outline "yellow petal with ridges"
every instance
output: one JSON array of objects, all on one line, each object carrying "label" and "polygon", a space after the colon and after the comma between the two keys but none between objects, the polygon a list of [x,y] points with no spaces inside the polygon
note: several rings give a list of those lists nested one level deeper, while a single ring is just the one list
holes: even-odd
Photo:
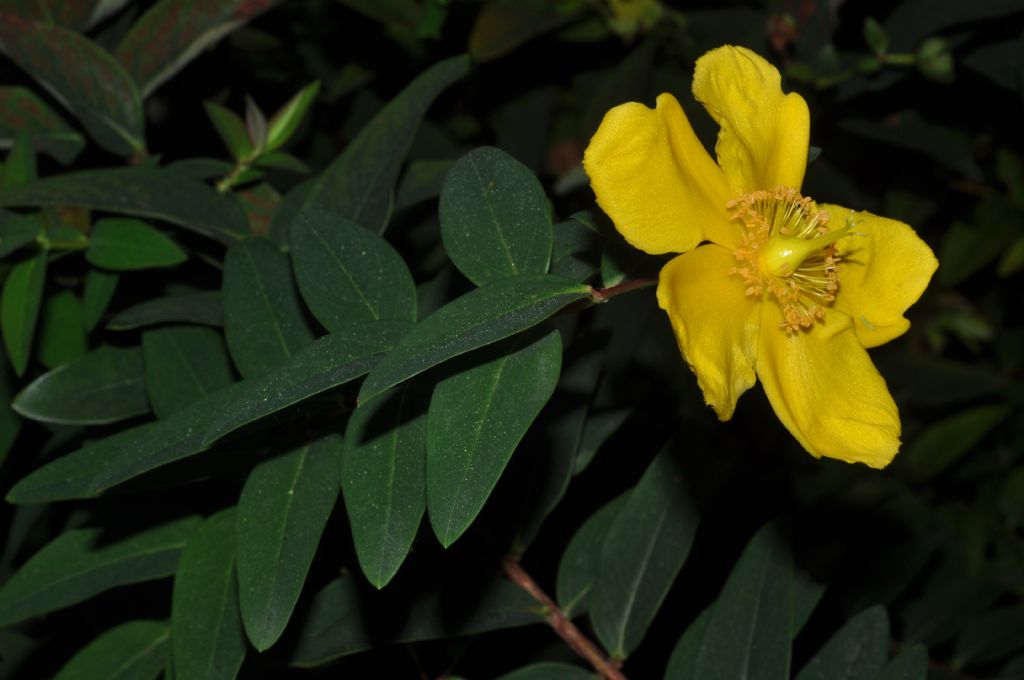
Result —
[{"label": "yellow petal with ridges", "polygon": [[781,87],[781,78],[777,69],[751,50],[742,47],[724,46],[708,52],[697,60],[692,87],[694,95],[705,107],[721,128],[716,146],[718,161],[736,195],[779,186],[800,189],[806,168],[809,144],[809,112],[805,100],[797,93],[783,94]]},{"label": "yellow petal with ridges", "polygon": [[614,222],[617,229],[630,244],[649,253],[687,252],[706,239],[731,246],[738,240],[739,229],[729,221],[726,205],[732,196],[723,174],[696,137],[677,100],[670,93],[658,96],[655,110],[634,102],[615,107],[607,113],[585,152],[584,165],[598,204]]},{"label": "yellow petal with ridges", "polygon": [[696,376],[706,401],[723,421],[731,419],[738,397],[757,382],[754,369],[760,319],[759,300],[745,296],[743,280],[728,271],[737,264],[730,250],[713,244],[708,244],[672,259],[661,271],[657,295],[659,304],[668,314],[681,351]]},{"label": "yellow petal with ridges", "polygon": [[874,468],[884,468],[897,453],[900,445],[900,424],[897,408],[885,384],[853,330],[849,317],[832,309],[827,310],[825,319],[807,331],[789,333],[779,328],[783,317],[777,305],[765,302],[762,306],[762,324],[757,361],[757,374],[776,414],[784,425],[811,455],[863,463]]},{"label": "yellow petal with ridges", "polygon": [[852,219],[852,235],[837,243],[837,251],[842,259],[838,267],[839,288],[833,307],[848,314],[853,320],[857,336],[865,347],[875,347],[902,335],[911,325],[902,315],[922,295],[939,264],[931,249],[906,223],[865,212],[857,212],[835,205],[822,205],[830,216],[830,224],[833,229],[844,226]]}]

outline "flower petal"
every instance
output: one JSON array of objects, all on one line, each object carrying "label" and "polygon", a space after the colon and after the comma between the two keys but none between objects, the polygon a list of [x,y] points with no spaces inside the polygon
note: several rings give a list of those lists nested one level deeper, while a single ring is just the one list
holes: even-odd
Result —
[{"label": "flower petal", "polygon": [[897,408],[882,379],[852,329],[850,318],[829,308],[823,323],[816,323],[808,332],[788,333],[779,327],[783,318],[778,305],[767,303],[763,305],[762,324],[757,361],[757,372],[776,415],[807,451],[816,457],[825,456],[851,462],[860,462],[875,468],[884,468],[899,450],[900,425]]},{"label": "flower petal", "polygon": [[723,174],[696,137],[677,100],[670,93],[658,96],[656,110],[637,103],[628,103],[615,107],[607,113],[585,152],[584,165],[599,205],[611,218],[626,240],[636,247],[652,254],[689,251],[705,239],[734,243],[740,231],[729,220],[726,204],[732,197]]},{"label": "flower petal", "polygon": [[731,419],[738,397],[756,383],[754,366],[760,317],[758,311],[759,301],[745,296],[743,280],[729,273],[736,263],[731,251],[710,243],[675,258],[662,268],[657,294],[660,306],[667,312],[683,356],[695,374],[706,401],[723,421]]},{"label": "flower petal", "polygon": [[853,220],[855,234],[837,243],[837,251],[842,259],[838,269],[840,287],[833,307],[851,315],[857,336],[865,347],[874,347],[885,343],[904,333],[911,325],[903,315],[907,308],[919,299],[939,264],[929,246],[905,223],[864,212],[856,212],[836,205],[823,205],[834,228],[844,226],[849,219]]},{"label": "flower petal", "polygon": [[805,173],[809,144],[809,112],[805,101],[798,93],[783,94],[779,71],[759,55],[743,47],[725,46],[709,51],[697,60],[692,87],[694,94],[721,127],[716,146],[718,161],[735,193],[740,194],[783,186],[799,190]]}]

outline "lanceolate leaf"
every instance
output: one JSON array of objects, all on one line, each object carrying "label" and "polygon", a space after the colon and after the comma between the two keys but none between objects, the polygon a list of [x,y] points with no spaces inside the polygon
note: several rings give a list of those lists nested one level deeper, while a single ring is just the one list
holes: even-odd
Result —
[{"label": "lanceolate leaf", "polygon": [[115,678],[119,680],[147,680],[158,677],[166,662],[167,647],[170,636],[169,624],[160,621],[134,620],[117,626],[103,633],[81,650],[60,670],[53,680],[86,680],[90,678]]},{"label": "lanceolate leaf", "polygon": [[290,243],[296,278],[303,298],[320,323],[330,330],[336,330],[355,322],[385,319],[399,319],[414,321],[416,316],[416,293],[413,281],[405,262],[391,246],[380,237],[344,218],[334,217],[326,213],[304,210],[292,222]]},{"label": "lanceolate leaf", "polygon": [[176,676],[182,678],[205,678],[209,680],[230,680],[235,677],[247,651],[246,641],[241,619],[235,565],[235,534],[236,508],[229,508],[210,517],[191,535],[182,553],[174,581],[171,614],[171,635],[173,660]]},{"label": "lanceolate leaf", "polygon": [[0,206],[35,207],[70,205],[167,221],[205,236],[228,242],[244,237],[248,232],[247,218],[241,207],[203,183],[172,171],[151,167],[123,167],[80,171],[52,176],[15,189],[0,192]]},{"label": "lanceolate leaf", "polygon": [[48,155],[64,164],[70,163],[85,146],[85,141],[81,134],[74,130],[41,99],[28,88],[13,86],[0,88],[0,146],[9,145],[18,134],[26,134],[37,151]]},{"label": "lanceolate leaf", "polygon": [[41,232],[41,225],[39,220],[29,216],[25,216],[5,210],[0,210],[0,257],[4,257],[13,252],[36,241]]},{"label": "lanceolate leaf", "polygon": [[393,322],[378,322],[371,325],[355,327],[344,333],[333,333],[322,338],[271,373],[260,378],[236,383],[193,404],[165,420],[132,428],[92,443],[37,470],[19,482],[8,494],[8,500],[15,503],[90,497],[148,471],[199,453],[221,437],[249,423],[363,375],[391,348],[408,326]]},{"label": "lanceolate leaf", "polygon": [[475,290],[453,301],[419,323],[367,378],[360,391],[360,400],[366,400],[419,373],[458,355],[508,337],[536,325],[570,303],[588,296],[591,288],[558,277],[543,275],[525,275],[502,280]]},{"label": "lanceolate leaf", "polygon": [[287,257],[266,239],[246,239],[230,247],[225,259],[223,284],[225,335],[232,358],[242,375],[248,378],[257,377],[268,372],[311,342],[313,335],[305,321]]},{"label": "lanceolate leaf", "polygon": [[884,608],[876,605],[862,612],[847,622],[818,652],[797,675],[796,680],[854,680],[860,678],[876,678],[885,666],[888,654],[889,636],[889,620]]},{"label": "lanceolate leaf", "polygon": [[790,552],[777,525],[769,524],[762,528],[750,541],[731,572],[713,609],[699,647],[699,653],[694,664],[694,679],[713,680],[742,677],[752,680],[784,680],[790,678],[791,641],[793,625],[793,572]]},{"label": "lanceolate leaf", "polygon": [[276,0],[159,0],[132,27],[115,50],[115,55],[138,84],[143,96],[147,96],[189,62],[233,30],[277,4]]},{"label": "lanceolate leaf", "polygon": [[928,673],[928,651],[922,644],[916,644],[903,650],[887,664],[881,673],[877,676],[877,680],[926,680]]},{"label": "lanceolate leaf", "polygon": [[462,157],[447,174],[440,198],[439,215],[445,248],[454,263],[470,280],[479,285],[520,274],[541,274],[547,271],[552,249],[553,233],[546,196],[537,178],[521,163],[502,151],[491,147],[481,147]]},{"label": "lanceolate leaf", "polygon": [[628,497],[605,537],[590,599],[590,616],[599,640],[614,658],[625,658],[640,644],[661,603],[686,559],[696,531],[698,516],[689,499],[679,471],[667,449],[656,457]]},{"label": "lanceolate leaf", "polygon": [[97,269],[90,269],[85,278],[82,304],[86,332],[92,331],[97,325],[103,316],[114,295],[119,278],[117,274]]},{"label": "lanceolate leaf", "polygon": [[426,506],[426,482],[425,478],[427,401],[424,394],[413,384],[383,394],[361,405],[351,417],[346,431],[342,481],[347,512],[360,565],[368,580],[378,588],[383,588],[396,573],[410,550]]},{"label": "lanceolate leaf", "polygon": [[438,94],[467,73],[470,65],[467,57],[459,56],[437,63],[422,74],[386,105],[325,171],[306,199],[305,210],[346,218],[375,232],[383,232],[392,210],[394,187],[403,162],[424,113]]},{"label": "lanceolate leaf", "polygon": [[499,0],[484,5],[472,29],[469,39],[469,52],[476,61],[487,61],[504,55],[531,39],[567,24],[579,16],[578,5],[550,0]]},{"label": "lanceolate leaf", "polygon": [[[347,576],[334,580],[315,596],[290,662],[292,666],[313,667],[333,659],[387,644],[478,634],[483,632],[544,622],[533,599],[517,587],[504,580],[493,580],[480,565],[472,572],[465,569],[450,571],[446,583],[424,584],[415,591],[386,589],[376,592],[360,589],[357,578]],[[390,613],[396,609],[405,613],[397,620]]]},{"label": "lanceolate leaf", "polygon": [[561,341],[558,331],[552,331],[538,340],[525,344],[528,340],[517,339],[508,346],[499,347],[497,357],[482,357],[483,362],[444,379],[436,387],[429,407],[427,449],[427,489],[430,520],[435,534],[444,547],[448,547],[470,526],[492,492],[520,440],[553,393],[561,367]]},{"label": "lanceolate leaf", "polygon": [[33,256],[14,265],[4,283],[0,312],[5,347],[12,366],[19,376],[23,374],[27,367],[42,299],[47,265],[47,253],[41,250]]},{"label": "lanceolate leaf", "polygon": [[201,326],[173,326],[145,331],[142,336],[146,388],[155,416],[164,419],[230,384],[233,380],[230,362],[223,340],[215,330]]},{"label": "lanceolate leaf", "polygon": [[588,518],[575,533],[562,555],[558,568],[556,587],[557,601],[566,616],[570,618],[586,611],[589,607],[589,598],[600,564],[600,558],[605,539],[613,523],[623,509],[628,495],[624,494],[609,502]]},{"label": "lanceolate leaf", "polygon": [[219,409],[204,433],[204,444],[208,444],[246,425],[305,399],[364,375],[392,349],[408,330],[408,324],[391,321],[381,321],[369,324],[355,325],[345,330],[329,334],[319,339],[270,374],[258,380],[249,381],[233,395],[228,408]]},{"label": "lanceolate leaf", "polygon": [[221,291],[203,291],[153,299],[130,307],[117,314],[106,326],[111,330],[131,330],[146,326],[168,323],[186,323],[219,326],[223,325],[223,309]]},{"label": "lanceolate leaf", "polygon": [[99,220],[94,226],[90,238],[90,244],[85,254],[88,261],[97,266],[112,270],[134,270],[158,267],[166,267],[179,264],[187,259],[187,255],[181,248],[165,235],[142,221],[129,218],[109,218]]},{"label": "lanceolate leaf", "polygon": [[301,591],[325,526],[338,497],[341,481],[342,438],[335,434],[328,435],[259,464],[251,471],[239,499],[237,525],[237,558],[242,618],[249,640],[258,651],[264,651],[274,644],[285,629]]},{"label": "lanceolate leaf", "polygon": [[173,574],[185,541],[198,524],[198,518],[190,517],[145,530],[126,538],[109,542],[100,528],[74,529],[66,532],[37,552],[0,588],[0,624],[6,625],[75,604],[117,586],[157,579]]},{"label": "lanceolate leaf", "polygon": [[71,290],[63,289],[49,296],[43,304],[39,325],[37,348],[36,356],[41,364],[52,369],[80,358],[87,353],[88,349],[83,311],[81,302]]},{"label": "lanceolate leaf", "polygon": [[501,676],[496,680],[594,680],[595,676],[592,672],[578,666],[561,663],[544,662],[527,666]]},{"label": "lanceolate leaf", "polygon": [[29,73],[76,116],[98,144],[110,152],[124,156],[145,151],[141,98],[132,78],[108,52],[80,34],[68,29],[16,17],[0,10],[0,47],[23,69]]},{"label": "lanceolate leaf", "polygon": [[59,367],[39,377],[22,390],[13,402],[13,408],[24,417],[39,421],[63,424],[91,425],[110,423],[147,413],[150,409],[146,389],[141,350],[137,347],[119,348],[103,346],[76,361]]}]

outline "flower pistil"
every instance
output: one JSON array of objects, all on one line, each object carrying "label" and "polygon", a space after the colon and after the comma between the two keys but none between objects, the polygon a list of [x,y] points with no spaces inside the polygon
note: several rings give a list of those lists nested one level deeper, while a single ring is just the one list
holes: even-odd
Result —
[{"label": "flower pistil", "polygon": [[760,297],[767,293],[773,296],[783,311],[782,328],[791,333],[808,328],[825,317],[824,308],[834,302],[839,286],[837,267],[840,260],[835,243],[850,233],[853,225],[847,224],[836,230],[830,230],[828,212],[817,207],[813,200],[790,188],[780,186],[774,189],[753,191],[727,204],[733,219],[744,227],[740,245],[733,251],[737,264],[730,273],[740,276],[746,285],[746,296]]}]

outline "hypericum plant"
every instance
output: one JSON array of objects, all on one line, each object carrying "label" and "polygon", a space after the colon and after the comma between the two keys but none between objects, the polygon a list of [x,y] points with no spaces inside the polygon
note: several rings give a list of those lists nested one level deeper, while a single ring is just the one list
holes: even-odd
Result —
[{"label": "hypericum plant", "polygon": [[[918,304],[912,340],[874,355],[896,401],[864,351],[907,331],[903,312],[921,296],[937,262],[919,236],[932,214],[910,199],[861,200],[850,188],[866,164],[854,153],[825,155],[816,187],[808,145],[850,138],[823,124],[812,141],[804,98],[782,92],[777,68],[823,90],[820,110],[862,112],[855,96],[887,78],[917,78],[907,59],[948,25],[935,23],[909,41],[897,22],[863,21],[873,67],[829,68],[833,33],[813,60],[799,31],[831,31],[828,23],[743,7],[695,9],[668,2],[366,0],[0,0],[0,145],[1,360],[0,460],[6,534],[0,560],[0,677],[181,678],[283,677],[741,680],[923,680],[941,672],[1013,671],[1018,644],[1003,634],[1018,622],[1022,470],[1000,427],[1019,411],[1003,374],[982,376],[937,358],[951,344],[989,341],[943,298]],[[923,486],[984,441],[1002,461],[950,486]],[[1019,181],[977,209],[1014,211],[1024,193],[1018,158],[1002,149],[999,174]],[[680,112],[696,64],[693,91],[722,126],[715,164],[704,125]],[[885,467],[899,442],[895,403],[905,404],[906,449],[885,472],[808,457],[799,450]],[[966,277],[986,265],[945,250],[942,263]],[[757,374],[771,404],[754,397],[724,425]],[[967,406],[928,425],[931,410],[953,403]],[[802,192],[873,213],[810,202]],[[752,25],[762,40],[734,48]],[[846,129],[885,136],[860,119]]]}]

